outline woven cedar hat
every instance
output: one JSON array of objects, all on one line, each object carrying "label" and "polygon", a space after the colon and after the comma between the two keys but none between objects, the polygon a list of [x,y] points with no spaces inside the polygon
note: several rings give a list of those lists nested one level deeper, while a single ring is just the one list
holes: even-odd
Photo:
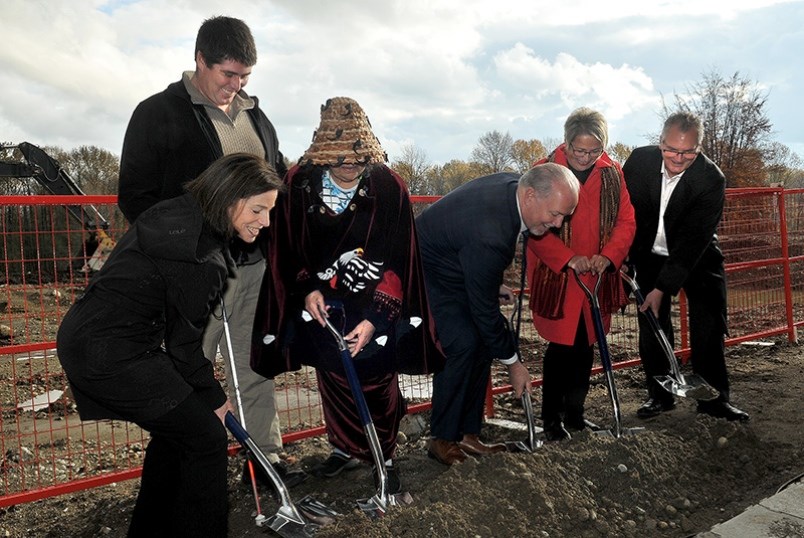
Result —
[{"label": "woven cedar hat", "polygon": [[368,117],[357,102],[348,97],[332,97],[321,108],[321,123],[314,133],[312,143],[301,158],[298,164],[309,164],[329,166],[338,166],[342,164],[366,164],[370,162],[379,163],[387,161],[387,156],[373,132]]}]

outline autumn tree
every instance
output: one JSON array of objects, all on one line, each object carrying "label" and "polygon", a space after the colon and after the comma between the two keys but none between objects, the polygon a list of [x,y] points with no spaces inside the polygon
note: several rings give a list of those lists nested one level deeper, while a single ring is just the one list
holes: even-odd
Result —
[{"label": "autumn tree", "polygon": [[433,193],[435,195],[442,195],[446,194],[465,183],[475,178],[483,175],[487,173],[483,165],[476,163],[468,163],[459,159],[454,159],[441,166],[434,167],[432,171],[433,176],[437,176],[438,179],[433,179],[430,184],[439,186]]},{"label": "autumn tree", "polygon": [[547,150],[540,140],[536,139],[526,140],[518,139],[513,142],[511,149],[511,154],[513,167],[519,174],[523,174],[529,170],[535,162],[542,159],[547,156]]},{"label": "autumn tree", "polygon": [[493,173],[505,171],[512,165],[513,161],[512,154],[513,140],[510,134],[507,132],[503,134],[495,130],[486,133],[479,138],[478,145],[471,151],[471,160],[480,164],[484,169],[485,173]]},{"label": "autumn tree", "polygon": [[609,146],[607,150],[608,155],[613,159],[620,163],[621,165],[625,162],[632,152],[635,147],[627,145],[620,142],[617,142]]},{"label": "autumn tree", "polygon": [[[726,176],[729,187],[760,185],[766,183],[762,164],[764,143],[771,132],[772,125],[765,112],[767,93],[760,90],[757,84],[736,72],[729,78],[724,77],[716,70],[703,74],[703,80],[689,86],[686,95],[675,94],[675,102],[678,109],[693,112],[700,117],[704,125],[703,152],[720,166]],[[671,113],[665,104],[664,111],[666,116]]]},{"label": "autumn tree", "polygon": [[804,187],[804,162],[800,156],[794,152],[786,145],[776,142],[772,142],[766,146],[765,157],[765,171],[769,184],[779,184],[789,188],[797,188]]}]

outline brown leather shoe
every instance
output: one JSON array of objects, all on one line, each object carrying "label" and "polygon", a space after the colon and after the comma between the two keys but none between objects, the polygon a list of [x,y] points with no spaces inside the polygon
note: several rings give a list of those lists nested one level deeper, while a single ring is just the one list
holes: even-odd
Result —
[{"label": "brown leather shoe", "polygon": [[471,434],[465,434],[462,440],[457,443],[458,447],[467,454],[474,456],[482,456],[506,451],[506,445],[498,443],[492,444],[486,444],[480,441],[477,435]]},{"label": "brown leather shoe", "polygon": [[456,442],[433,438],[429,441],[428,450],[428,456],[445,465],[452,465],[453,463],[465,461],[468,456],[458,446]]}]

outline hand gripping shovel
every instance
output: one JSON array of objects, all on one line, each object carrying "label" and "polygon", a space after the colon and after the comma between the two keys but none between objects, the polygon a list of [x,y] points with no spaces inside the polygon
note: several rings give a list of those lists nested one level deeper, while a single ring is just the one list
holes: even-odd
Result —
[{"label": "hand gripping shovel", "polygon": [[641,427],[623,429],[621,425],[621,416],[618,395],[614,381],[612,365],[601,314],[598,296],[598,292],[602,281],[603,273],[598,274],[596,283],[593,292],[584,284],[577,273],[573,270],[574,277],[590,302],[592,316],[598,345],[598,349],[602,364],[613,411],[614,423],[612,430],[594,430],[595,434],[612,436],[616,438],[641,432],[645,429]]},{"label": "hand gripping shovel", "polygon": [[304,507],[305,518],[291,499],[287,488],[276,471],[266,457],[244,428],[245,421],[239,386],[225,305],[221,297],[222,317],[231,373],[240,416],[239,422],[231,412],[227,412],[224,418],[225,425],[241,445],[261,467],[265,473],[271,480],[278,494],[281,505],[274,517],[266,518],[261,512],[253,469],[249,463],[253,489],[257,508],[256,525],[260,527],[267,526],[283,538],[310,538],[319,527],[333,522],[337,513],[308,496],[301,500],[299,505]]},{"label": "hand gripping shovel", "polygon": [[[652,310],[648,308],[644,313],[652,330],[658,341],[670,365],[671,375],[662,375],[654,376],[655,381],[669,393],[682,397],[688,397],[703,401],[715,400],[719,395],[719,391],[710,385],[700,376],[696,374],[692,374],[685,376],[681,373],[679,365],[672,347],[665,333],[660,326]],[[621,277],[631,286],[638,306],[642,306],[644,298],[635,279],[626,273],[625,268],[621,268],[620,273]]]},{"label": "hand gripping shovel", "polygon": [[372,454],[379,479],[379,486],[375,495],[367,499],[357,500],[358,507],[371,518],[375,519],[384,515],[391,506],[410,504],[413,500],[410,493],[388,494],[388,477],[380,444],[362,389],[348,346],[342,334],[326,316],[325,318],[327,328],[336,340],[345,372]]}]

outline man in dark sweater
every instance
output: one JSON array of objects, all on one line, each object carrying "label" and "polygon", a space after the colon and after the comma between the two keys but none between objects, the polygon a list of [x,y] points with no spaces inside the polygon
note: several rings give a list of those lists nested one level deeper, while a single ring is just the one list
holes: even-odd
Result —
[{"label": "man in dark sweater", "polygon": [[[184,183],[193,179],[212,162],[224,155],[239,152],[251,153],[266,159],[281,177],[287,172],[274,127],[259,107],[257,98],[246,94],[244,90],[257,60],[256,44],[248,27],[242,20],[220,16],[205,20],[198,32],[195,50],[195,71],[185,71],[180,80],[140,103],[133,113],[125,135],[121,160],[118,206],[132,224],[144,210],[160,201],[182,195]],[[306,477],[302,472],[288,470],[278,456],[282,443],[278,417],[274,399],[274,382],[253,372],[249,364],[252,325],[265,263],[258,241],[250,245],[236,238],[228,246],[237,266],[226,282],[224,299],[230,324],[232,345],[246,426],[254,439],[289,487],[299,483]],[[219,349],[228,360],[228,350],[224,339],[221,311],[219,304],[209,319],[204,334],[204,354],[212,361]],[[226,360],[228,386],[234,386]],[[266,475],[263,483],[271,484]]]}]

